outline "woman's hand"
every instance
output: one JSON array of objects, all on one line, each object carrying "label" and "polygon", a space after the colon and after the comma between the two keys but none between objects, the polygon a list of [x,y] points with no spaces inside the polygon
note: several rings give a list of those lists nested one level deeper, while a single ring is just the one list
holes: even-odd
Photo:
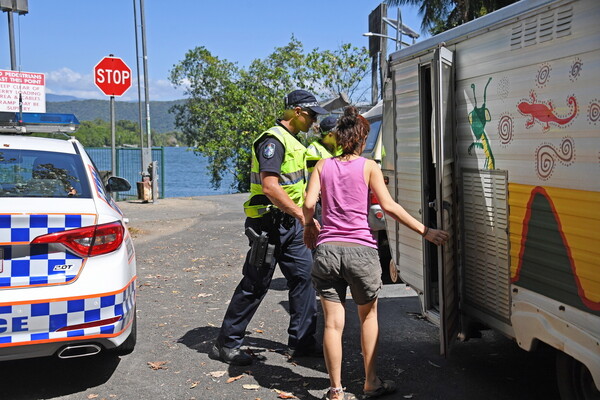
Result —
[{"label": "woman's hand", "polygon": [[311,250],[315,248],[317,240],[320,231],[320,227],[319,222],[313,219],[310,223],[304,225],[304,229],[303,238],[305,245]]},{"label": "woman's hand", "polygon": [[426,231],[426,233],[423,237],[427,240],[436,245],[442,245],[446,243],[449,238],[449,234],[445,231],[442,230],[432,229],[431,228]]}]

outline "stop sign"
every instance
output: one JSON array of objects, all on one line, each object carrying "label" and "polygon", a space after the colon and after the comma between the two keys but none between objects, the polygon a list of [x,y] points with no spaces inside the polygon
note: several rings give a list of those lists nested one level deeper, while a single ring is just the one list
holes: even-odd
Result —
[{"label": "stop sign", "polygon": [[130,68],[124,63],[122,59],[115,57],[104,57],[94,68],[94,78],[96,86],[106,95],[111,96],[121,96],[131,87],[132,81]]}]

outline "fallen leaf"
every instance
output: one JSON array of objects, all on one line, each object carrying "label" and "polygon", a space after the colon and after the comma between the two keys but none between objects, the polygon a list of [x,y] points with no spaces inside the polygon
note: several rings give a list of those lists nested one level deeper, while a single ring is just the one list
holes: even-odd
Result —
[{"label": "fallen leaf", "polygon": [[212,377],[217,378],[221,377],[227,373],[227,371],[213,371],[208,374],[212,376]]},{"label": "fallen leaf", "polygon": [[246,384],[242,385],[243,389],[250,390],[257,390],[261,387],[259,385],[255,384]]},{"label": "fallen leaf", "polygon": [[100,396],[97,394],[91,394],[86,397],[89,399],[94,399]]},{"label": "fallen leaf", "polygon": [[257,333],[263,333],[265,332],[261,329],[255,329],[253,330]]},{"label": "fallen leaf", "polygon": [[278,398],[287,399],[297,399],[297,397],[291,393],[289,392],[285,392],[277,389],[273,389],[277,394],[278,392]]},{"label": "fallen leaf", "polygon": [[236,381],[240,379],[245,375],[243,373],[242,375],[234,376],[236,377],[231,377],[228,379],[227,379],[226,383],[230,383]]},{"label": "fallen leaf", "polygon": [[166,361],[157,361],[155,362],[147,362],[147,363],[153,371],[154,370],[163,369],[167,369],[167,367],[163,366],[168,362]]},{"label": "fallen leaf", "polygon": [[199,383],[199,381],[194,381],[196,382],[192,382],[190,386],[190,389],[195,388]]}]

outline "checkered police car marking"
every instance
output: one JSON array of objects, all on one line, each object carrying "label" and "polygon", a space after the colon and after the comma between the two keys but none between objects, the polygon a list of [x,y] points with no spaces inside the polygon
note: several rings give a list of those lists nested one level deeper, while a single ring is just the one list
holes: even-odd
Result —
[{"label": "checkered police car marking", "polygon": [[65,250],[63,246],[55,244],[40,244],[30,245],[31,241],[38,236],[87,226],[95,225],[97,216],[93,214],[0,214],[0,245],[2,260],[2,267],[0,271],[0,288],[10,288],[70,283],[74,281],[80,273],[85,262],[84,258],[75,255]]},{"label": "checkered police car marking", "polygon": [[105,202],[112,208],[120,214],[123,215],[122,211],[120,209],[117,205],[115,201],[108,195],[107,195],[101,178],[96,170],[92,165],[87,165],[90,171],[93,179],[95,188],[99,198]]},{"label": "checkered police car marking", "polygon": [[[133,322],[136,286],[136,279],[134,278],[127,286],[119,291],[91,296],[35,301],[37,302],[0,303],[0,348],[17,345],[43,343],[81,338],[115,337],[121,333]],[[91,324],[95,321],[109,320],[119,318],[116,321],[105,325],[95,326],[78,329],[81,324]]]}]

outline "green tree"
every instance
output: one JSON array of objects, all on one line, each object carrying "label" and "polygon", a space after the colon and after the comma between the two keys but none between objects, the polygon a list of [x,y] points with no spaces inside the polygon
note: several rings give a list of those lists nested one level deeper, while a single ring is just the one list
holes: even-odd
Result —
[{"label": "green tree", "polygon": [[[195,152],[208,158],[212,186],[218,188],[225,173],[232,173],[235,177],[233,185],[239,191],[248,191],[252,142],[258,133],[270,127],[283,111],[283,98],[289,91],[300,88],[309,90],[326,97],[341,91],[349,92],[358,86],[357,81],[368,67],[369,63],[366,50],[344,45],[338,51],[325,53],[322,57],[316,48],[308,57],[304,52],[302,43],[292,37],[287,45],[277,48],[266,59],[256,59],[246,68],[240,68],[236,64],[212,55],[208,49],[201,46],[187,52],[184,59],[174,66],[169,79],[174,85],[184,87],[186,97],[185,101],[172,107],[171,111],[175,116],[175,126],[181,130],[188,144],[194,146]],[[341,62],[348,72],[337,73]],[[334,60],[335,56],[342,60]]]},{"label": "green tree", "polygon": [[422,17],[422,30],[426,30],[433,35],[440,33],[499,9],[515,2],[519,0],[386,0],[386,4],[394,6],[409,5],[419,6],[419,12]]},{"label": "green tree", "polygon": [[368,50],[364,47],[356,47],[349,44],[343,44],[337,49],[333,51],[327,50],[320,52],[318,48],[313,50],[307,55],[306,60],[308,72],[312,82],[312,86],[321,88],[321,92],[326,97],[335,97],[342,92],[347,93],[349,97],[358,102],[366,100],[365,94],[370,88],[370,79],[365,88],[364,79],[369,73],[370,69],[370,60]]}]

